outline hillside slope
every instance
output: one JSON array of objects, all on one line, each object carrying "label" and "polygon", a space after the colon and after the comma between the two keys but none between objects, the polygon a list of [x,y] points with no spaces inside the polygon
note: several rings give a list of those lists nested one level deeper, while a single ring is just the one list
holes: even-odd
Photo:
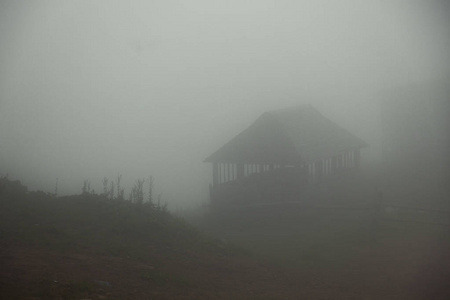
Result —
[{"label": "hillside slope", "polygon": [[295,299],[304,292],[293,281],[287,273],[259,262],[248,253],[205,236],[181,220],[162,210],[155,209],[149,205],[137,205],[122,201],[112,201],[97,195],[88,194],[68,197],[57,197],[39,192],[28,193],[19,181],[14,182],[2,177],[0,185],[0,265],[0,299],[256,299]]}]

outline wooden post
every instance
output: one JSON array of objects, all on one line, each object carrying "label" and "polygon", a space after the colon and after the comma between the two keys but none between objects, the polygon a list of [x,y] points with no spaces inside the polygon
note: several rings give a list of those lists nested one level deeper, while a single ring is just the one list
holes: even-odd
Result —
[{"label": "wooden post", "polygon": [[330,175],[331,171],[330,173],[330,168],[331,162],[330,158],[327,158],[326,161],[326,174],[329,175]]},{"label": "wooden post", "polygon": [[318,160],[317,162],[316,160],[316,164],[317,178],[319,180],[321,180],[323,173],[323,169],[322,160]]},{"label": "wooden post", "polygon": [[224,173],[225,171],[224,176],[224,182],[227,182],[228,180],[228,164],[224,164]]},{"label": "wooden post", "polygon": [[352,168],[353,168],[353,150],[350,150],[348,153],[349,163],[349,167]]},{"label": "wooden post", "polygon": [[209,187],[210,203],[214,202],[214,188],[212,184],[210,182]]},{"label": "wooden post", "polygon": [[215,162],[213,164],[213,188],[216,188],[217,187],[219,182],[218,177],[218,164],[219,163]]},{"label": "wooden post", "polygon": [[347,152],[344,152],[343,155],[344,168],[347,169],[348,167]]},{"label": "wooden post", "polygon": [[354,149],[354,157],[355,167],[357,167],[358,168],[360,164],[360,149]]},{"label": "wooden post", "polygon": [[326,176],[327,172],[327,161],[326,159],[322,159],[321,161],[322,167],[322,173],[323,177]]},{"label": "wooden post", "polygon": [[348,153],[349,167],[350,168],[354,167],[353,166],[353,158],[352,154],[353,152],[351,149]]},{"label": "wooden post", "polygon": [[238,163],[237,166],[237,178],[238,180],[244,177],[245,176],[244,173],[244,164],[240,163]]}]

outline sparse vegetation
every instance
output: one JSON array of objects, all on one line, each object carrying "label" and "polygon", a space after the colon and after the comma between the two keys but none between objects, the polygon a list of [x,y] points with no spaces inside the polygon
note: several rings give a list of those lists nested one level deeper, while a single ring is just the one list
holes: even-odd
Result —
[{"label": "sparse vegetation", "polygon": [[87,194],[91,193],[90,181],[88,180],[84,180],[82,190],[82,194]]},{"label": "sparse vegetation", "polygon": [[[32,297],[39,299],[116,299],[143,299],[151,296],[160,299],[217,299],[250,298],[254,290],[264,287],[259,293],[270,298],[277,294],[275,287],[281,284],[286,299],[295,294],[288,285],[279,280],[272,282],[271,272],[283,274],[280,270],[274,269],[270,272],[246,253],[215,239],[209,237],[195,229],[182,219],[171,216],[168,211],[150,203],[135,203],[94,194],[89,187],[89,182],[85,181],[81,195],[58,197],[42,192],[30,192],[18,181],[12,181],[4,177],[0,181],[0,220],[2,253],[0,275],[1,286],[0,299],[22,299]],[[246,281],[246,277],[257,279],[251,284]],[[271,284],[275,289],[270,291]],[[234,287],[229,289],[231,283]]]},{"label": "sparse vegetation", "polygon": [[[448,228],[429,224],[379,222],[373,239],[367,210],[353,210],[325,209],[331,203],[330,194],[340,198],[333,205],[356,205],[359,198],[361,207],[372,205],[370,197],[374,197],[373,189],[363,185],[364,177],[359,176],[359,187],[349,188],[346,184],[355,183],[355,177],[343,178],[341,182],[327,183],[327,189],[316,185],[313,192],[315,207],[287,204],[223,209],[207,215],[197,224],[221,239],[211,238],[197,230],[182,219],[173,216],[158,203],[125,201],[117,196],[111,199],[109,185],[104,179],[107,193],[96,195],[85,181],[82,195],[59,197],[43,192],[30,192],[19,182],[4,177],[0,179],[0,217],[2,261],[0,299],[21,299],[31,297],[42,299],[142,299],[150,297],[161,299],[297,299],[302,298],[343,299],[367,297],[378,299],[447,299],[450,271]],[[405,211],[401,217],[420,218],[422,214]]]}]

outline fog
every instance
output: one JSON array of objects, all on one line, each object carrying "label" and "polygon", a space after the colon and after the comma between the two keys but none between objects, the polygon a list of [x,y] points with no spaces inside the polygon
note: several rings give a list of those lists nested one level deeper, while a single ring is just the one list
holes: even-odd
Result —
[{"label": "fog", "polygon": [[310,103],[324,115],[364,140],[370,145],[364,154],[363,164],[379,160],[381,132],[378,109],[383,92],[398,87],[441,81],[450,74],[450,27],[448,23],[448,5],[443,1],[289,1],[242,0],[218,1],[195,0],[185,1],[2,1],[0,7],[0,174],[19,179],[32,190],[54,191],[58,177],[58,195],[80,193],[84,180],[89,180],[96,191],[102,192],[102,177],[114,178],[122,173],[127,195],[135,179],[151,176],[155,177],[155,189],[172,208],[208,201],[208,185],[211,181],[211,166],[203,162],[206,157],[248,126],[265,111]]}]

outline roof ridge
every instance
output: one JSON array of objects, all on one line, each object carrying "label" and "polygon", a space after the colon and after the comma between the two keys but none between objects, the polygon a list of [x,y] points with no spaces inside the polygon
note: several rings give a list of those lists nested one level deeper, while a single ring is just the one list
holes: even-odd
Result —
[{"label": "roof ridge", "polygon": [[206,159],[206,161],[295,161],[299,160],[310,161],[339,154],[351,148],[359,148],[367,146],[365,142],[347,130],[326,117],[310,104],[303,104],[297,106],[276,110],[266,111],[247,128]]},{"label": "roof ridge", "polygon": [[268,113],[279,113],[290,112],[300,110],[313,109],[317,111],[317,110],[312,104],[308,103],[303,103],[305,104],[301,104],[287,107],[284,108],[267,111],[265,112]]}]

